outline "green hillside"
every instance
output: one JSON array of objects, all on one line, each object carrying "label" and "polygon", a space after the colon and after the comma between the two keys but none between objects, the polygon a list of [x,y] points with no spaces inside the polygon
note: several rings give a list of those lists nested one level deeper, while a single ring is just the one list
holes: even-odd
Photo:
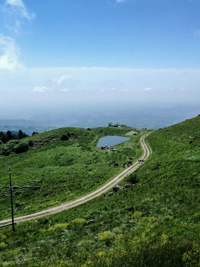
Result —
[{"label": "green hillside", "polygon": [[153,151],[151,158],[120,185],[128,184],[131,180],[139,181],[136,186],[120,190],[109,197],[107,194],[74,209],[52,216],[35,221],[17,225],[17,231],[13,234],[9,228],[0,228],[0,253],[2,265],[7,266],[17,265],[24,266],[124,266],[161,266],[175,266],[200,266],[200,142],[200,116],[174,126],[158,130],[148,137],[148,141]]},{"label": "green hillside", "polygon": [[[97,143],[100,137],[108,135],[124,135],[130,131],[130,127],[114,128],[105,127],[105,128],[90,129],[64,128],[34,135],[34,136],[0,145],[0,219],[10,217],[10,204],[8,167],[11,166],[12,170],[12,178],[14,189],[14,197],[17,208],[15,212],[16,216],[30,213],[41,210],[74,199],[91,191],[100,186],[123,170],[123,162],[128,161],[129,157],[136,159],[141,155],[141,149],[139,143],[140,136],[132,136],[130,140],[115,147],[117,151],[97,149]],[[115,168],[107,164],[116,161],[119,166]]]}]

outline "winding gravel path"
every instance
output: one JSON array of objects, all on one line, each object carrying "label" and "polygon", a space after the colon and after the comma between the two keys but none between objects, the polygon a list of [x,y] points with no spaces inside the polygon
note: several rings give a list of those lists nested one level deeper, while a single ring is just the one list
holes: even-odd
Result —
[{"label": "winding gravel path", "polygon": [[[35,213],[18,217],[15,218],[15,223],[18,223],[27,221],[41,218],[50,215],[58,213],[80,205],[97,197],[104,193],[110,189],[114,186],[141,166],[142,162],[136,161],[133,165],[128,168],[127,168],[113,179],[105,184],[101,188],[97,189],[91,193],[77,199],[64,204]],[[151,148],[149,148],[145,142],[145,138],[151,133],[149,132],[141,137],[140,142],[141,146],[143,150],[143,154],[141,158],[140,159],[146,161],[149,156],[152,153]],[[3,227],[11,224],[11,219],[6,219],[8,220],[4,220],[0,221],[0,227]]]}]

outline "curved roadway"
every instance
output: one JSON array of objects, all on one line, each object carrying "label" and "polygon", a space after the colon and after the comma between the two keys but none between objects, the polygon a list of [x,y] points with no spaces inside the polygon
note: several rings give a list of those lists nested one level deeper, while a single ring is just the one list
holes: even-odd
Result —
[{"label": "curved roadway", "polygon": [[[18,223],[27,221],[41,218],[50,215],[58,213],[80,205],[99,196],[107,191],[133,172],[140,167],[140,166],[149,156],[152,153],[151,148],[149,148],[145,142],[145,138],[151,133],[148,133],[141,137],[140,142],[141,145],[143,150],[143,154],[141,158],[139,159],[143,161],[136,161],[133,165],[126,169],[110,181],[104,185],[100,188],[85,196],[79,198],[73,201],[51,208],[35,213],[18,217],[15,218],[15,223]],[[0,227],[6,226],[11,224],[11,219],[6,219],[8,220],[4,220],[0,221]]]}]

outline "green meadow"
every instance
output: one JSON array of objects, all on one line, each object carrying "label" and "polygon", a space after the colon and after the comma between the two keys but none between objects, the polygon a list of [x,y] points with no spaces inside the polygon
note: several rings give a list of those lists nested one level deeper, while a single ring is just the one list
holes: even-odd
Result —
[{"label": "green meadow", "polygon": [[[0,145],[0,151],[2,155],[0,155],[0,204],[0,219],[10,217],[10,209],[9,178],[8,169],[11,165],[12,175],[12,180],[15,206],[17,205],[15,212],[15,216],[31,213],[45,209],[76,198],[94,190],[102,185],[123,170],[123,162],[128,161],[130,156],[134,161],[142,154],[139,142],[140,135],[132,136],[130,141],[115,146],[116,152],[110,149],[102,150],[96,147],[99,138],[109,135],[116,135],[123,136],[130,131],[130,127],[118,128],[114,128],[104,127],[106,128],[89,129],[91,130],[72,128],[64,128],[47,132],[30,137]],[[24,146],[28,150],[22,153],[18,152],[19,148]],[[108,163],[116,162],[119,166],[115,168],[113,165],[109,166]],[[9,155],[6,156],[2,153],[7,153],[8,150]]]},{"label": "green meadow", "polygon": [[[151,147],[153,152],[148,161],[135,172],[121,182],[121,186],[136,180],[136,186],[121,189],[110,197],[106,194],[73,209],[48,217],[16,225],[16,232],[12,233],[11,228],[0,228],[0,254],[2,266],[106,266],[130,266],[141,267],[145,266],[154,267],[172,266],[176,267],[183,266],[200,266],[200,129],[200,116],[173,126],[155,131],[146,139]],[[97,140],[94,136],[100,131],[96,129],[86,134],[92,137],[85,147],[88,152],[92,153]],[[138,146],[138,137],[133,137],[131,143],[136,156],[140,154]],[[128,142],[119,146],[121,157],[129,157],[125,153]],[[11,159],[1,158],[4,164],[16,156],[11,156]],[[123,129],[109,129],[105,131],[120,131],[124,134]],[[101,157],[106,156],[105,151],[98,151]],[[6,179],[6,166],[1,176]],[[44,154],[43,148],[37,148]],[[105,178],[110,179],[113,174]]]}]

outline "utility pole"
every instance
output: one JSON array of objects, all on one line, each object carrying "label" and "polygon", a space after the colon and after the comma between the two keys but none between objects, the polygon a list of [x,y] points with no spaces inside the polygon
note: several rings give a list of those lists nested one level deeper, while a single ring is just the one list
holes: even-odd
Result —
[{"label": "utility pole", "polygon": [[14,217],[13,202],[13,198],[12,189],[11,174],[11,168],[9,165],[9,170],[10,184],[10,193],[11,203],[11,207],[12,221],[12,231],[15,231],[14,222]]}]

